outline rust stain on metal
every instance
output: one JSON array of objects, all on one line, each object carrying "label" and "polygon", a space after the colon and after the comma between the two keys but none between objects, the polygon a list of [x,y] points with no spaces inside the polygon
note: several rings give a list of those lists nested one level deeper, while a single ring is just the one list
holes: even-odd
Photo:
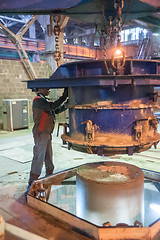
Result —
[{"label": "rust stain on metal", "polygon": [[154,102],[149,100],[148,102],[144,103],[143,104],[143,99],[141,100],[132,100],[127,103],[125,102],[124,104],[123,102],[116,104],[111,101],[100,101],[96,103],[91,104],[75,105],[71,105],[73,104],[68,105],[69,108],[82,109],[115,109],[138,109],[136,108],[141,109],[143,114],[143,109],[154,108],[160,108],[158,104],[158,102]]}]

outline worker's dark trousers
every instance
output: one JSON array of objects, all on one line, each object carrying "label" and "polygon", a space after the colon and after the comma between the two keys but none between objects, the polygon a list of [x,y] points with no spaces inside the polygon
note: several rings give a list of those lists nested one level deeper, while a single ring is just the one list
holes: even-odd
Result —
[{"label": "worker's dark trousers", "polygon": [[52,147],[51,142],[52,138],[51,134],[47,133],[39,133],[35,135],[34,136],[34,142],[35,144],[33,150],[33,159],[32,161],[30,174],[29,183],[30,184],[35,180],[37,180],[41,173],[42,168],[43,166],[43,162],[45,162],[46,173],[46,177],[47,176],[53,173],[54,167],[52,160]]}]

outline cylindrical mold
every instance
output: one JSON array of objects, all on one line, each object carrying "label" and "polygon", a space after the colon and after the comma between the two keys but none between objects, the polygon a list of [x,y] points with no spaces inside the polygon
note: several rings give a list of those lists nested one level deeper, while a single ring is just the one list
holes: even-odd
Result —
[{"label": "cylindrical mold", "polygon": [[129,225],[133,225],[136,220],[140,221],[143,224],[144,182],[144,176],[143,171],[139,168],[133,165],[124,163],[110,162],[105,162],[101,163],[91,163],[86,166],[81,168],[77,173],[76,188],[76,215],[81,218],[85,219],[95,224],[100,226],[109,221],[112,226],[116,225],[120,223],[124,223]]}]

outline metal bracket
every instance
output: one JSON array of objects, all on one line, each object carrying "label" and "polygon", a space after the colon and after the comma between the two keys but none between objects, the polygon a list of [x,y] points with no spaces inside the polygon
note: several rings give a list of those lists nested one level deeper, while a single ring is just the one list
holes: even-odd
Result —
[{"label": "metal bracket", "polygon": [[67,123],[58,123],[57,138],[59,135],[59,127],[62,126],[63,126],[63,134],[67,134],[67,127],[69,127],[69,124]]},{"label": "metal bracket", "polygon": [[97,155],[99,156],[103,156],[104,152],[104,147],[102,146],[98,147],[97,148]]},{"label": "metal bracket", "polygon": [[93,141],[94,141],[95,136],[95,132],[99,127],[94,124],[94,126],[91,120],[87,120],[89,121],[81,122],[81,124],[86,124],[87,125],[85,129],[86,131],[86,139],[89,143]]},{"label": "metal bracket", "polygon": [[134,147],[128,147],[127,149],[128,151],[128,155],[132,156],[134,151]]},{"label": "metal bracket", "polygon": [[[67,135],[67,129],[69,126],[69,124],[67,123],[60,123],[58,124],[57,137],[59,136],[59,130],[60,126],[63,126],[63,134]],[[66,144],[66,141],[63,140],[63,145]]]}]

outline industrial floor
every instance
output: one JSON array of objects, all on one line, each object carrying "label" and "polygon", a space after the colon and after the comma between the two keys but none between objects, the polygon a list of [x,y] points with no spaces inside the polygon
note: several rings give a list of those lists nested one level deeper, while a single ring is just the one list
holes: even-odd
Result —
[{"label": "industrial floor", "polygon": [[[57,240],[88,239],[87,237],[83,236],[76,232],[71,231],[67,225],[60,222],[50,216],[47,216],[34,210],[26,204],[24,196],[27,186],[32,156],[33,141],[32,132],[32,126],[28,129],[23,129],[10,132],[1,130],[0,133],[0,206],[0,214],[4,219],[5,221],[28,231],[39,235],[48,239]],[[55,167],[55,172],[57,172],[86,163],[101,161],[117,161],[124,162],[136,165],[142,168],[160,172],[160,144],[158,144],[157,149],[151,148],[150,150],[130,156],[126,155],[117,155],[109,157],[98,156],[79,152],[72,150],[68,150],[66,145],[62,145],[62,141],[60,137],[62,128],[57,138],[57,128],[55,128],[53,135],[53,156]],[[14,238],[7,234],[7,240],[19,238]],[[44,168],[41,175],[44,176]]]}]

